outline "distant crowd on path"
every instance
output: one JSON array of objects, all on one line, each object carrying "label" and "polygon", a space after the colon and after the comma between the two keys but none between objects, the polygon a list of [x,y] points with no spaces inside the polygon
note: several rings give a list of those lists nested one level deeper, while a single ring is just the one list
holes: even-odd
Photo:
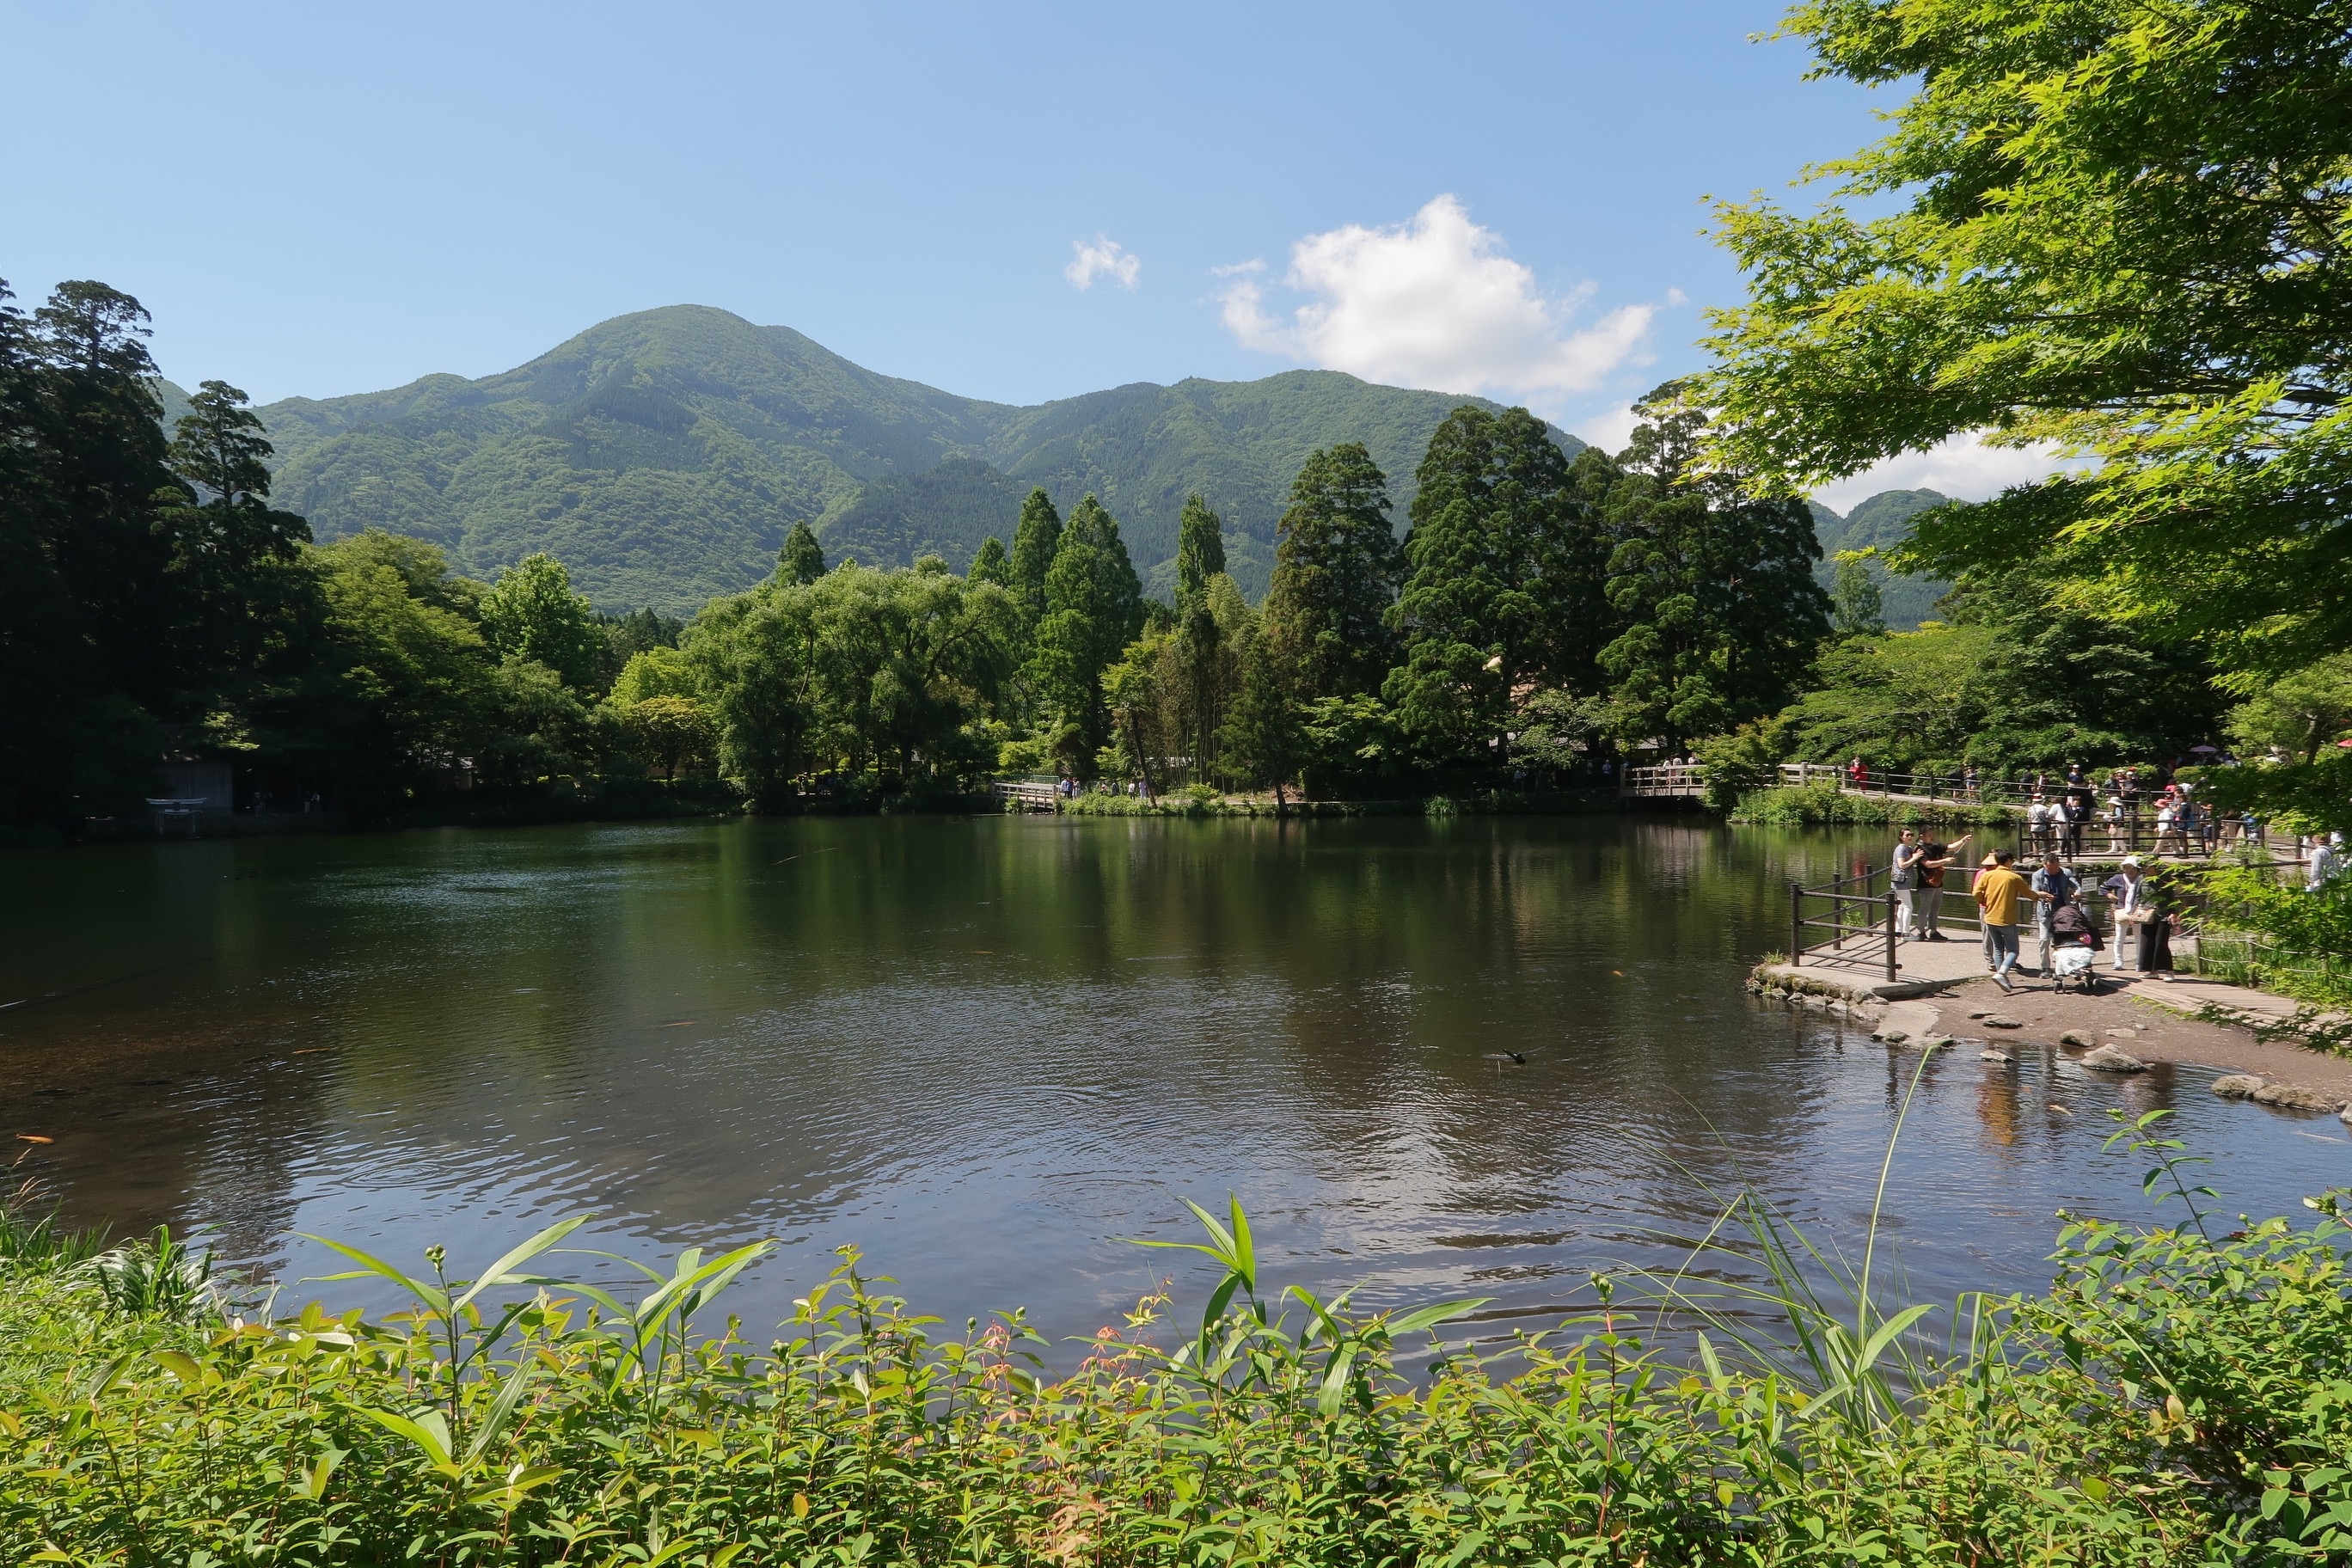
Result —
[{"label": "distant crowd on path", "polygon": [[[2037,853],[2052,849],[2080,858],[2102,839],[2105,854],[2116,855],[2144,847],[2156,856],[2210,856],[2223,848],[2266,840],[2263,825],[2252,811],[2225,812],[2195,798],[2195,784],[2161,766],[2147,770],[2120,765],[2097,777],[2079,763],[2069,763],[2062,773],[2032,770],[2006,787],[2025,803],[2029,847]],[[1969,765],[1949,775],[1876,773],[1857,754],[1843,770],[1849,784],[1858,790],[1895,786],[1898,780],[1964,801],[1982,802],[1986,786],[1977,768]],[[2153,840],[2144,839],[2144,813],[2153,810]],[[2298,856],[2308,853],[2309,845],[2297,844]]]},{"label": "distant crowd on path", "polygon": [[[2062,984],[2072,976],[2087,984],[2102,941],[2096,921],[2083,900],[2084,883],[2066,865],[2058,842],[2042,847],[2039,865],[2029,877],[2017,873],[2015,852],[2004,848],[1982,856],[1969,890],[1978,908],[1988,968],[2004,993],[2016,989],[2011,975],[2021,961],[2021,914],[2031,909],[2039,938],[2039,973]],[[2149,877],[2140,856],[2126,854],[2115,873],[2097,886],[2113,917],[2111,967],[2168,980],[2174,965],[2170,943],[2181,921],[2163,884]],[[1948,875],[1970,835],[1948,844],[1923,838],[1907,827],[1901,830],[1890,861],[1890,883],[1895,898],[1895,939],[1901,941],[1947,942],[1938,921]],[[2316,844],[2310,858],[2305,890],[2316,894],[2347,868],[2344,835],[2336,831]]]}]

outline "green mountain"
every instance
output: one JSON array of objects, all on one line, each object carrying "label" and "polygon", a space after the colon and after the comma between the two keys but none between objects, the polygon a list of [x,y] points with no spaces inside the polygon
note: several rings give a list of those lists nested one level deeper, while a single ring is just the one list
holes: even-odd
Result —
[{"label": "green mountain", "polygon": [[1391,478],[1400,522],[1412,494],[1412,471],[1436,424],[1467,398],[1370,384],[1338,372],[1292,372],[1249,383],[1138,384],[1025,408],[969,399],[863,369],[788,328],[758,326],[720,310],[683,305],[613,319],[515,370],[473,381],[440,374],[390,391],[322,400],[288,399],[259,410],[278,450],[277,500],[306,515],[322,542],[373,525],[436,541],[467,572],[488,576],[536,550],[556,553],[597,604],[689,613],[711,595],[740,590],[764,576],[789,526],[808,520],[832,557],[890,565],[934,551],[961,571],[988,533],[1009,541],[1021,498],[1042,484],[1065,510],[1091,490],[1119,518],[1133,557],[1155,592],[1168,591],[1181,504],[1196,489],[1225,518],[1231,566],[1248,593],[1264,592],[1275,528],[1292,474],[1316,447],[1360,439]]},{"label": "green mountain", "polygon": [[[1834,562],[1829,559],[1836,551],[1889,550],[1909,540],[1913,521],[1922,512],[1948,503],[1951,499],[1931,489],[1901,489],[1880,492],[1864,500],[1843,516],[1817,501],[1811,503],[1824,557],[1816,573],[1825,588],[1834,580]],[[1937,579],[1892,574],[1878,561],[1869,565],[1880,586],[1885,621],[1894,630],[1913,630],[1924,620],[1936,618],[1936,604],[1952,586]]]}]

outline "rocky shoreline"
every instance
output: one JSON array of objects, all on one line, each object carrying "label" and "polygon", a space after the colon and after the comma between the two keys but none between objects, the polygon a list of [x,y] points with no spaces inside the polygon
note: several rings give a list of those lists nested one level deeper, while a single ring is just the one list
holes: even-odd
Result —
[{"label": "rocky shoreline", "polygon": [[1970,1049],[1997,1066],[2026,1047],[2053,1047],[2089,1069],[2131,1076],[2158,1062],[2215,1070],[2211,1090],[2224,1098],[2282,1110],[2336,1113],[2352,1127],[2352,1059],[2261,1035],[2255,1020],[2200,1000],[2195,981],[2185,979],[2169,987],[2160,1005],[2136,985],[2102,995],[2056,992],[2028,975],[2013,994],[2002,994],[1986,975],[1948,983],[1922,994],[1889,996],[1866,978],[1768,963],[1752,971],[1748,989],[1768,1002],[1847,1019],[1894,1049]]}]

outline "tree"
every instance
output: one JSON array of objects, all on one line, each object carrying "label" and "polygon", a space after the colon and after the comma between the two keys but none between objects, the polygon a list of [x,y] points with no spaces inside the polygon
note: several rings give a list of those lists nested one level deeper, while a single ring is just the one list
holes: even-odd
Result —
[{"label": "tree", "polygon": [[659,766],[666,779],[676,780],[681,768],[705,765],[715,754],[715,730],[709,710],[700,701],[681,695],[660,695],[640,700],[623,710],[622,725],[632,752],[650,766]]},{"label": "tree", "polygon": [[1434,433],[1418,471],[1412,528],[1402,549],[1412,571],[1388,619],[1405,637],[1403,662],[1389,673],[1382,690],[1400,721],[1438,750],[1465,754],[1504,732],[1521,689],[1548,686],[1590,691],[1609,621],[1602,590],[1610,548],[1595,511],[1578,492],[1570,463],[1545,424],[1522,408],[1497,416],[1466,405],[1453,412]]},{"label": "tree", "polygon": [[531,659],[551,668],[573,689],[587,690],[598,686],[605,651],[589,601],[572,591],[568,573],[557,559],[542,552],[528,556],[495,582],[480,602],[482,630],[490,648],[502,657]]},{"label": "tree", "polygon": [[2061,600],[2171,638],[2205,637],[2227,668],[2281,672],[2352,645],[2352,229],[2340,220],[2352,194],[2352,57],[2338,6],[2239,0],[1810,0],[1783,26],[1811,44],[1819,73],[1870,85],[1916,84],[1884,140],[1819,170],[1867,219],[1837,204],[1801,216],[1762,201],[1720,208],[1721,237],[1749,278],[1748,304],[1719,317],[1703,400],[1718,409],[1712,461],[1770,493],[1853,474],[1885,458],[1979,431],[1997,444],[2076,452],[2086,465],[1969,508],[1931,513],[1894,564],[1954,578],[1971,569],[2038,565]]},{"label": "tree", "polygon": [[1400,557],[1391,521],[1385,479],[1362,445],[1350,443],[1313,452],[1294,481],[1287,508],[1277,524],[1276,561],[1261,619],[1267,659],[1301,698],[1365,695],[1377,690],[1394,657],[1396,639],[1384,620],[1397,584]]},{"label": "tree", "polygon": [[1226,571],[1221,518],[1210,510],[1198,493],[1189,494],[1180,513],[1178,543],[1175,560],[1177,579],[1176,604],[1180,617],[1189,605],[1205,595],[1210,580]]},{"label": "tree", "polygon": [[982,541],[966,574],[971,582],[1009,585],[1011,579],[1010,562],[1002,542],[995,535],[989,535]]},{"label": "tree", "polygon": [[804,521],[796,521],[787,534],[778,556],[777,575],[784,583],[804,585],[813,584],[826,572],[826,564],[821,544]]},{"label": "tree", "polygon": [[1045,616],[1046,580],[1060,546],[1064,522],[1043,487],[1034,489],[1023,504],[1016,528],[1010,566],[1010,585],[1024,614],[1026,625],[1033,626]]},{"label": "tree", "polygon": [[1102,689],[1102,675],[1143,628],[1144,610],[1140,586],[1113,517],[1089,494],[1075,508],[1061,535],[1044,589],[1045,612],[1035,626],[1031,680],[1052,716],[1066,765],[1081,776],[1092,773],[1094,753],[1108,740],[1110,721]]},{"label": "tree", "polygon": [[166,573],[175,601],[173,611],[176,662],[194,692],[219,696],[225,682],[257,671],[272,645],[284,637],[297,587],[285,571],[311,536],[303,517],[269,507],[271,447],[244,393],[218,379],[202,382],[167,450],[167,461],[184,487],[178,495],[159,490],[156,527],[170,541],[172,559]]},{"label": "tree", "polygon": [[1669,383],[1635,405],[1644,418],[1622,458],[1624,471],[1608,492],[1604,516],[1618,542],[1610,559],[1607,597],[1621,630],[1598,658],[1614,679],[1608,726],[1622,743],[1663,740],[1669,752],[1778,710],[1794,695],[1828,629],[1826,595],[1811,576],[1820,551],[1810,510],[1795,498],[1759,499],[1744,492],[1736,477],[1703,470],[1696,460],[1707,416],[1687,401],[1685,387]]},{"label": "tree", "polygon": [[2314,763],[2322,749],[2352,731],[2352,654],[2344,652],[2263,684],[2229,714],[2228,728],[2231,737],[2244,752],[2256,755],[2275,752],[2303,764]]},{"label": "tree", "polygon": [[1297,710],[1291,698],[1286,675],[1263,635],[1251,640],[1243,658],[1243,686],[1220,739],[1223,759],[1247,784],[1272,787],[1279,810],[1285,804],[1285,785],[1297,776],[1305,752],[1305,739]]},{"label": "tree", "polygon": [[1870,552],[1839,551],[1836,555],[1834,584],[1831,592],[1832,630],[1838,637],[1871,637],[1886,632],[1882,592],[1868,564]]}]

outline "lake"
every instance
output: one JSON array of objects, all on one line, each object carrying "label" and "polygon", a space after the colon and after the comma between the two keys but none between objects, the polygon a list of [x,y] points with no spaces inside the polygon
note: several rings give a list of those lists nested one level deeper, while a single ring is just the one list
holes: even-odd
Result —
[{"label": "lake", "polygon": [[[1362,1285],[1372,1305],[1486,1294],[1501,1321],[1536,1323],[1589,1296],[1590,1269],[1670,1262],[1743,1181],[1826,1233],[1855,1241],[1915,1056],[1745,994],[1748,965],[1786,941],[1787,882],[1849,868],[1875,837],[1719,826],[1697,817],[1458,817],[1267,822],[985,817],[770,820],[197,842],[16,853],[0,859],[0,1123],[13,1136],[77,1222],[203,1227],[224,1257],[299,1280],[338,1261],[300,1233],[331,1236],[414,1263],[437,1239],[460,1272],[556,1216],[593,1213],[583,1242],[652,1259],[688,1243],[782,1242],[730,1300],[757,1340],[849,1243],[949,1321],[1022,1303],[1055,1336],[1089,1331],[1172,1273],[1181,1314],[1213,1282],[1213,1266],[1121,1239],[1189,1236],[1182,1199],[1247,1205],[1272,1284]],[[1934,1061],[1895,1158],[1887,1208],[1902,1266],[1920,1296],[2042,1284],[2059,1208],[2144,1218],[2138,1161],[2100,1152],[2109,1108],[2172,1105],[2229,1211],[2280,1212],[2352,1173],[2338,1124],[2219,1102],[2191,1069],[2111,1081],[2034,1050],[2006,1073],[1959,1051]],[[288,1298],[391,1303],[362,1287],[289,1285]]]}]

